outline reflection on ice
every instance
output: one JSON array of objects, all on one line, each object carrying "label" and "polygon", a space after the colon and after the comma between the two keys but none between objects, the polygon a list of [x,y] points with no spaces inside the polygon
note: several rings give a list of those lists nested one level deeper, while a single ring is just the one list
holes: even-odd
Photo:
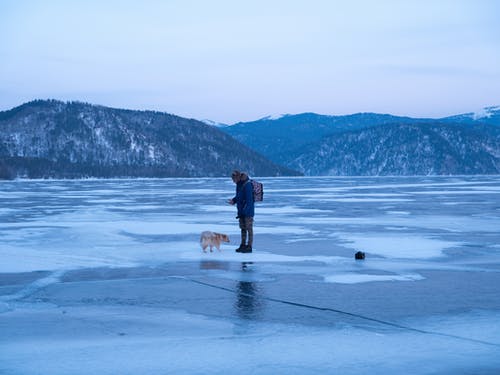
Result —
[{"label": "reflection on ice", "polygon": [[230,266],[228,262],[224,262],[213,260],[202,260],[200,263],[200,270],[229,270]]},{"label": "reflection on ice", "polygon": [[263,308],[262,291],[258,290],[258,287],[256,283],[248,281],[239,281],[236,286],[236,297],[235,306],[236,312],[238,317],[245,320],[250,320],[258,318],[261,309]]}]

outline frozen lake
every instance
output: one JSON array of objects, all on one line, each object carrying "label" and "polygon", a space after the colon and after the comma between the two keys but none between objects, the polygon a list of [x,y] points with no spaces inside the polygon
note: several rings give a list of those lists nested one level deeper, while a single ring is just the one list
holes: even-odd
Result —
[{"label": "frozen lake", "polygon": [[[240,238],[234,207],[224,203],[235,194],[231,179],[98,180],[0,182],[0,374],[448,374],[500,374],[500,176],[450,177],[346,178],[258,178],[264,185],[264,201],[256,205],[254,252],[249,254],[234,253]],[[207,230],[229,234],[232,243],[222,245],[222,251],[203,254],[198,243],[200,232]],[[355,261],[354,252],[365,251],[366,260]]]}]

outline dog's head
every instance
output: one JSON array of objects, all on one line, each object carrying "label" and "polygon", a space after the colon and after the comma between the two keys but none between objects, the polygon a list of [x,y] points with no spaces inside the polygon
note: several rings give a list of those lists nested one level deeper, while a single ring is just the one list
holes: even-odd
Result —
[{"label": "dog's head", "polygon": [[218,238],[223,242],[230,242],[228,235],[219,233],[214,233],[217,237]]}]

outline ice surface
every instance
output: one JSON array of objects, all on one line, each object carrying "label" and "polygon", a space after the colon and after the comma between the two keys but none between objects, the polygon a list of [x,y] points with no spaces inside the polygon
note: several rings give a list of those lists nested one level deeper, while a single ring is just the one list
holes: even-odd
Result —
[{"label": "ice surface", "polygon": [[[454,373],[492,374],[498,367],[497,348],[484,348],[472,342],[464,343],[447,338],[409,333],[394,334],[370,331],[353,327],[330,330],[319,328],[289,327],[276,324],[255,324],[251,326],[240,325],[223,320],[162,309],[111,308],[106,307],[96,310],[89,308],[67,308],[63,317],[54,307],[38,311],[20,310],[17,318],[27,321],[43,318],[46,322],[62,324],[66,330],[85,329],[85,335],[78,340],[70,339],[58,332],[47,332],[51,340],[42,344],[37,340],[14,340],[8,345],[2,346],[3,368],[15,369],[20,373],[53,374],[152,374],[165,373],[188,374],[274,374],[278,373],[295,374],[337,373],[348,374],[409,374]],[[490,320],[499,317],[488,313],[474,313],[470,315],[460,315],[443,323],[432,320],[423,328],[447,330],[464,335],[479,331],[491,338],[500,333],[497,328],[491,331]],[[135,331],[135,327],[145,325],[147,329]],[[489,358],[485,363],[475,361],[482,358]],[[119,331],[123,326],[130,327],[124,332]],[[436,361],[436,351],[441,357]],[[48,361],[51,357],[58,360]]]},{"label": "ice surface", "polygon": [[[169,373],[192,374],[307,374],[311,373],[374,374],[403,373],[413,374],[500,373],[500,176],[446,177],[352,178],[258,178],[265,184],[265,200],[256,206],[254,253],[235,254],[240,238],[234,207],[225,203],[235,193],[231,179],[181,179],[14,181],[0,183],[0,259],[0,374],[148,374]],[[232,239],[220,252],[202,253],[198,236],[204,229],[225,233]],[[365,261],[355,261],[354,254],[358,249],[367,253]]]}]

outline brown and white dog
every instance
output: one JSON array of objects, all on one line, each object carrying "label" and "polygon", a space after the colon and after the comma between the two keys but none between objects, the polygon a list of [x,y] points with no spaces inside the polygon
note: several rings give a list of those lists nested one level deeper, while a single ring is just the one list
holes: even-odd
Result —
[{"label": "brown and white dog", "polygon": [[217,248],[217,250],[221,252],[220,247],[221,242],[230,242],[229,237],[225,234],[218,233],[209,231],[205,231],[201,233],[200,240],[200,245],[204,251],[202,252],[206,252],[206,248],[209,247],[211,253],[213,247]]}]

